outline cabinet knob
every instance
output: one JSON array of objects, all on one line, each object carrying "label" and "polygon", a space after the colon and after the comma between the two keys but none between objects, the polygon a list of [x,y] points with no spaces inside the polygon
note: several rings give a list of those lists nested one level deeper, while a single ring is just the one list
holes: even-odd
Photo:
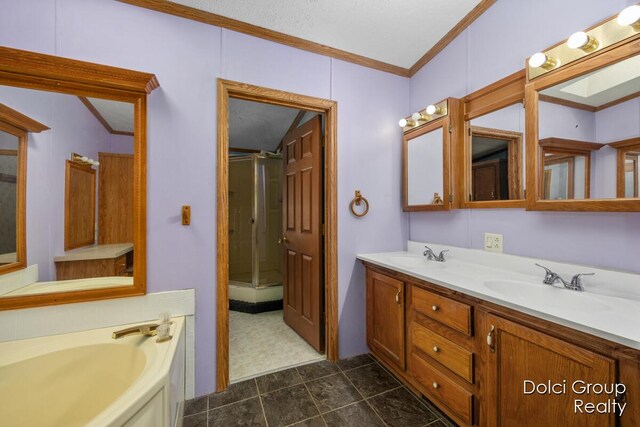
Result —
[{"label": "cabinet knob", "polygon": [[438,352],[441,350],[436,346],[434,346],[433,349],[434,352]]},{"label": "cabinet knob", "polygon": [[398,290],[398,291],[395,297],[395,300],[397,304],[400,304],[401,302],[400,300],[401,290]]},{"label": "cabinet knob", "polygon": [[438,310],[439,307],[437,305],[433,305],[432,308],[432,309],[434,312]]},{"label": "cabinet knob", "polygon": [[437,382],[433,382],[433,383],[432,385],[434,389],[435,389],[439,388],[439,384]]}]

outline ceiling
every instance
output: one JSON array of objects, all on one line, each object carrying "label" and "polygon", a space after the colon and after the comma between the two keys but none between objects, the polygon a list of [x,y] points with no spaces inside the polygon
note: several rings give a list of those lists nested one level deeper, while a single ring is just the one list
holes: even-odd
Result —
[{"label": "ceiling", "polygon": [[434,46],[468,14],[480,4],[482,0],[352,0],[348,1],[340,0],[170,0],[170,3],[186,6],[264,28],[407,69],[413,65]]},{"label": "ceiling", "polygon": [[134,105],[131,103],[100,99],[87,97],[86,100],[92,105],[95,110],[94,115],[99,114],[100,117],[95,117],[104,124],[106,123],[108,126],[107,130],[111,133],[134,133]]},{"label": "ceiling", "polygon": [[[286,134],[300,110],[279,106],[256,102],[230,98],[229,103],[229,147],[238,149],[275,152],[283,138]],[[307,112],[299,124],[303,123],[318,113],[312,112]]]}]

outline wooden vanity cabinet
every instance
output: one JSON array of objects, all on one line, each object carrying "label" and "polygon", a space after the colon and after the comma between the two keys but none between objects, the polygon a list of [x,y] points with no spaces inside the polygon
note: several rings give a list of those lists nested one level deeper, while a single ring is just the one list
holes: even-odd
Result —
[{"label": "wooden vanity cabinet", "polygon": [[[497,426],[613,426],[628,427],[640,425],[640,351],[592,335],[507,308],[365,262],[367,278],[367,341],[372,355],[393,372],[415,393],[422,394],[460,425]],[[571,383],[577,379],[586,383],[608,385],[622,382],[626,387],[626,393],[615,401],[627,404],[622,417],[615,414],[574,414],[576,398],[596,404],[617,398],[606,394],[575,395]],[[524,380],[537,384],[560,383],[566,379],[566,392],[559,394],[524,394]],[[405,296],[396,303],[396,295]]]},{"label": "wooden vanity cabinet", "polygon": [[[484,425],[549,426],[553,425],[589,427],[616,426],[616,414],[581,413],[576,408],[576,402],[604,403],[615,397],[604,394],[582,394],[574,392],[574,382],[580,381],[577,385],[579,392],[584,384],[600,384],[609,386],[616,382],[616,364],[614,359],[604,356],[492,314],[487,314],[484,327],[489,330],[487,344],[485,348],[485,382],[482,390],[483,396],[487,401]],[[542,393],[534,392],[534,387],[540,384]],[[584,404],[578,407],[584,409]]]},{"label": "wooden vanity cabinet", "polygon": [[404,282],[371,270],[367,270],[366,283],[366,294],[367,324],[366,333],[367,345],[377,356],[400,370],[405,370],[405,291],[405,286]]}]

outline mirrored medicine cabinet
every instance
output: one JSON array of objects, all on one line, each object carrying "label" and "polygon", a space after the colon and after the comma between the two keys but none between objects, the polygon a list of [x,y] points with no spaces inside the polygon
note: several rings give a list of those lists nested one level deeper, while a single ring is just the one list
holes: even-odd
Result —
[{"label": "mirrored medicine cabinet", "polygon": [[146,259],[146,97],[158,84],[155,75],[1,47],[0,49],[0,310],[145,294]]},{"label": "mirrored medicine cabinet", "polygon": [[[546,58],[554,58],[546,71],[538,67],[534,73],[529,64],[529,82],[526,87],[527,157],[527,210],[592,211],[640,211],[638,164],[640,149],[640,32],[629,37],[600,50],[585,53],[577,60],[572,57],[563,58],[564,51],[555,46],[544,54]],[[607,21],[602,28],[616,24]],[[604,39],[605,33],[592,33]]]}]

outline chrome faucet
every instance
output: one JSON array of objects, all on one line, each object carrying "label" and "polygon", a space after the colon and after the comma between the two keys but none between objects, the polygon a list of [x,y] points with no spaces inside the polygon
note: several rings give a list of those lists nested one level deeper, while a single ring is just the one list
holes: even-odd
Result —
[{"label": "chrome faucet", "polygon": [[157,330],[158,324],[145,324],[131,327],[116,331],[112,332],[112,338],[115,339],[123,338],[123,337],[131,335],[136,335],[153,336],[157,335]]},{"label": "chrome faucet", "polygon": [[578,291],[584,291],[581,278],[582,276],[591,275],[595,275],[595,273],[587,273],[577,274],[573,276],[570,282],[565,281],[561,276],[553,271],[546,267],[536,263],[535,265],[544,269],[546,273],[545,274],[545,278],[543,279],[543,283],[549,285],[553,285],[556,283],[560,283],[567,289]]},{"label": "chrome faucet", "polygon": [[445,262],[444,253],[450,251],[448,250],[444,250],[439,253],[439,255],[435,254],[432,249],[427,246],[425,246],[426,250],[423,252],[423,256],[426,256],[428,260],[433,260],[439,262]]}]

